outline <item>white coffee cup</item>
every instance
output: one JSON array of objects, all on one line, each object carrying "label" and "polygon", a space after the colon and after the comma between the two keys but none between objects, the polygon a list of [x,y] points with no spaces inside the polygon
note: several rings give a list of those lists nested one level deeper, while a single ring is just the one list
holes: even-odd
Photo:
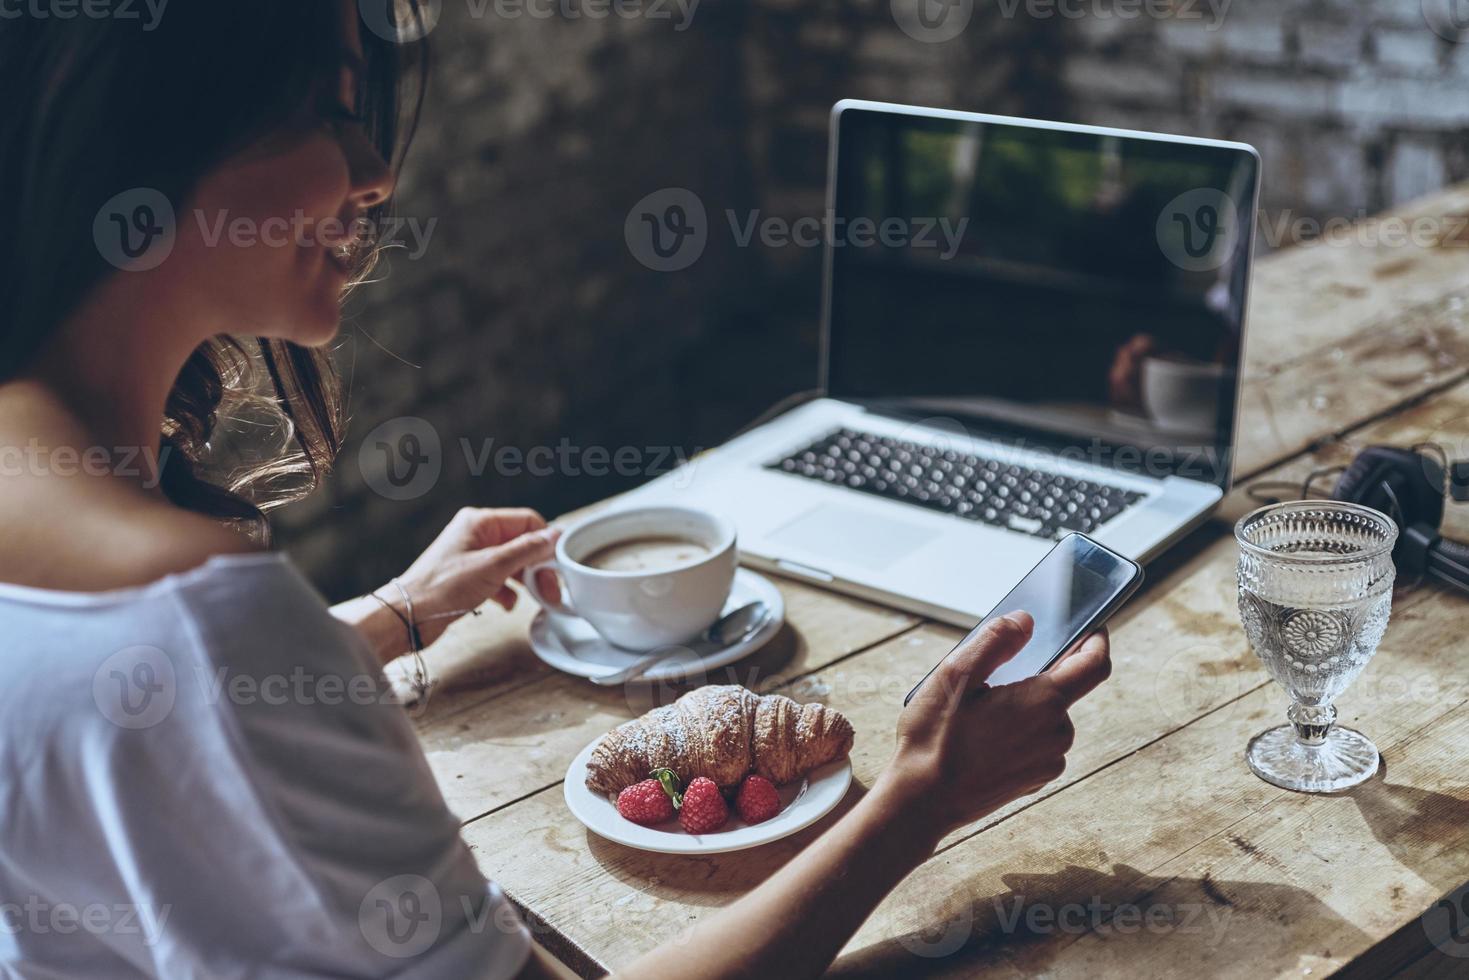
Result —
[{"label": "white coffee cup", "polygon": [[[738,562],[735,529],[728,521],[704,511],[684,507],[662,506],[619,510],[593,516],[565,532],[556,545],[556,559],[525,572],[526,587],[551,616],[575,616],[587,621],[610,644],[634,651],[690,642],[717,619],[730,594]],[[697,543],[705,553],[687,562],[641,570],[612,570],[585,565],[584,560],[610,546],[629,541],[672,537]],[[544,569],[554,570],[563,585],[562,601],[552,603],[536,585],[537,574]]]},{"label": "white coffee cup", "polygon": [[1141,400],[1147,415],[1162,430],[1177,433],[1212,433],[1217,425],[1219,390],[1226,368],[1221,364],[1178,360],[1159,357],[1146,357],[1141,366]]}]

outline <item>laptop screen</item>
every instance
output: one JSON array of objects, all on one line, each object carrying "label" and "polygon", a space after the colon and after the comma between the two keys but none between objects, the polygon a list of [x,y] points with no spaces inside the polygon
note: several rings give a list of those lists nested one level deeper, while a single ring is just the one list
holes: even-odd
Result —
[{"label": "laptop screen", "polygon": [[898,113],[850,106],[842,109],[837,137],[833,212],[829,217],[830,279],[825,378],[829,395],[1094,462],[1158,476],[1173,474],[1224,484],[1228,479],[1257,170],[1256,157],[1246,149],[1135,136]]}]

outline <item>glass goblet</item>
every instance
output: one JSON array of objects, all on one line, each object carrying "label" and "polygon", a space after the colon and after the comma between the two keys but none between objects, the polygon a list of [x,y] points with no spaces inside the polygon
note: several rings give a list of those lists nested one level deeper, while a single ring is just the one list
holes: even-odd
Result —
[{"label": "glass goblet", "polygon": [[1288,724],[1262,732],[1250,741],[1245,755],[1253,773],[1281,788],[1307,792],[1331,792],[1351,787],[1371,777],[1379,767],[1376,745],[1358,731],[1335,725],[1335,701],[1368,664],[1384,634],[1389,619],[1395,570],[1391,555],[1398,534],[1395,522],[1379,511],[1342,501],[1307,500],[1270,505],[1250,513],[1237,522],[1239,611],[1250,645],[1270,674],[1289,694]]}]

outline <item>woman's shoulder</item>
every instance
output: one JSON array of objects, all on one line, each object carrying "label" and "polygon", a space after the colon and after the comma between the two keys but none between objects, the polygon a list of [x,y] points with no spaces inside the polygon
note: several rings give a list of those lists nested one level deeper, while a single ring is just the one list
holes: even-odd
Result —
[{"label": "woman's shoulder", "polygon": [[246,554],[262,551],[247,535],[207,516],[181,509],[158,495],[109,488],[52,486],[50,499],[24,503],[13,499],[4,511],[5,538],[17,546],[0,551],[0,580],[18,585],[71,592],[104,592],[135,588],[200,567],[216,556]]},{"label": "woman's shoulder", "polygon": [[197,568],[217,556],[242,555],[263,552],[263,548],[244,533],[208,516],[184,510],[162,501],[152,501],[135,508],[125,524],[117,529],[119,543],[135,559],[124,566],[113,565],[112,573],[135,580],[118,582],[113,587],[135,586]]}]

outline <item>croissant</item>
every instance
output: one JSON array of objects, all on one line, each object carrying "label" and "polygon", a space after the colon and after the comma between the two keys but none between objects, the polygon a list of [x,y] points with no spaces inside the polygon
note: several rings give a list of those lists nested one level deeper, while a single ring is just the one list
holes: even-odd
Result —
[{"label": "croissant", "polygon": [[840,712],[821,704],[801,704],[781,695],[758,695],[739,685],[710,685],[688,692],[669,705],[657,708],[612,730],[596,745],[588,762],[586,785],[593,790],[610,795],[646,778],[656,768],[665,767],[674,771],[684,785],[697,776],[707,776],[723,789],[734,788],[752,771],[781,786],[827,763],[846,756],[853,742],[853,727]]}]

